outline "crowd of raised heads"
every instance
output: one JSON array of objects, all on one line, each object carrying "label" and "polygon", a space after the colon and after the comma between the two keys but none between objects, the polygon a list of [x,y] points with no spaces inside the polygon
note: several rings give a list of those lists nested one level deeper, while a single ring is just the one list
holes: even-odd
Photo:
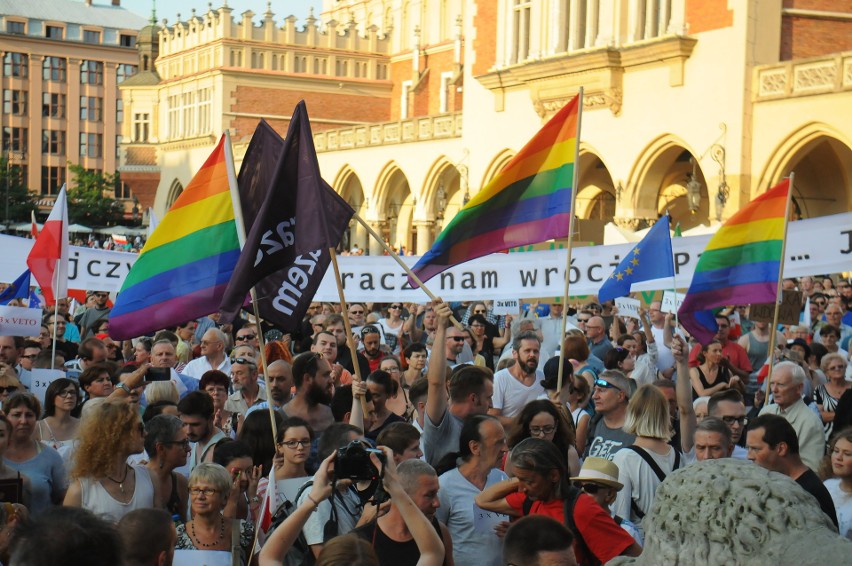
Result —
[{"label": "crowd of raised heads", "polygon": [[91,291],[83,305],[64,298],[45,314],[38,336],[0,336],[0,563],[28,565],[217,563],[241,564],[536,565],[598,564],[643,552],[646,516],[653,514],[656,490],[676,470],[687,474],[694,462],[738,458],[789,478],[789,489],[804,491],[842,537],[852,540],[852,372],[848,353],[852,336],[852,285],[837,275],[784,280],[784,287],[803,292],[800,318],[774,328],[742,304],[716,311],[717,334],[707,345],[694,342],[659,299],[646,304],[631,316],[589,299],[566,306],[559,301],[524,304],[518,312],[500,312],[492,300],[424,303],[311,304],[299,331],[287,333],[247,316],[226,324],[216,313],[131,340],[113,341],[109,330],[110,294]]}]

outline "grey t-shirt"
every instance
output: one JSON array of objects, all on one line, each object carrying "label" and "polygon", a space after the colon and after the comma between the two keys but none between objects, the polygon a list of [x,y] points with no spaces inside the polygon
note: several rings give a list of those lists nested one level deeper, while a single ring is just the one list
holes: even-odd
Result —
[{"label": "grey t-shirt", "polygon": [[636,437],[632,434],[624,432],[622,428],[611,428],[607,427],[602,417],[595,426],[592,440],[587,447],[585,457],[592,456],[604,458],[611,461],[616,453],[621,449],[634,443]]},{"label": "grey t-shirt", "polygon": [[452,415],[447,408],[441,422],[436,425],[432,422],[427,412],[424,419],[423,448],[425,461],[434,467],[446,454],[459,451],[459,439],[462,427],[462,420]]}]

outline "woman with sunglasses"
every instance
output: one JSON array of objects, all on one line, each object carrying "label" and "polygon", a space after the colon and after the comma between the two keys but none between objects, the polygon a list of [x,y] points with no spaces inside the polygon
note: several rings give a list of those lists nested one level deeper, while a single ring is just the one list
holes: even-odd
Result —
[{"label": "woman with sunglasses", "polygon": [[834,421],[837,404],[844,393],[852,388],[852,382],[846,380],[847,361],[841,354],[830,353],[822,357],[821,368],[827,379],[825,383],[817,385],[814,392],[814,399],[819,409],[824,425],[826,440],[830,439],[834,426]]},{"label": "woman with sunglasses", "polygon": [[0,363],[0,406],[4,410],[6,410],[6,402],[9,397],[16,392],[21,391],[24,389],[18,378],[16,371],[11,365],[1,362]]},{"label": "woman with sunglasses", "polygon": [[80,428],[80,443],[76,453],[71,475],[74,480],[69,486],[64,502],[65,506],[82,507],[117,523],[124,515],[133,510],[160,506],[159,483],[154,481],[147,468],[140,464],[128,465],[128,458],[132,455],[141,453],[144,449],[145,428],[137,412],[128,402],[109,400],[96,405],[84,418]]},{"label": "woman with sunglasses", "polygon": [[413,409],[408,399],[407,390],[409,386],[404,380],[401,368],[401,361],[395,356],[389,355],[380,360],[379,369],[389,374],[395,383],[393,387],[397,393],[392,395],[387,399],[386,405],[389,410],[397,415],[409,420]]},{"label": "woman with sunglasses", "polygon": [[402,341],[402,328],[405,321],[402,317],[404,310],[404,305],[400,302],[395,302],[388,305],[386,312],[386,316],[377,320],[375,324],[381,326],[384,334],[385,342],[394,355],[399,355]]},{"label": "woman with sunglasses", "polygon": [[388,425],[394,422],[405,422],[404,418],[394,413],[388,408],[387,403],[389,398],[398,394],[399,384],[393,380],[387,372],[380,370],[376,370],[369,375],[367,381],[367,387],[371,394],[376,416],[373,426],[365,433],[366,437],[374,441],[382,430]]},{"label": "woman with sunglasses", "polygon": [[36,436],[41,442],[59,452],[67,466],[70,465],[71,458],[78,444],[77,437],[80,421],[72,416],[72,412],[76,409],[80,400],[80,390],[75,381],[65,378],[59,378],[52,382],[48,387],[45,393],[44,416],[37,424]]},{"label": "woman with sunglasses", "polygon": [[144,447],[148,457],[147,470],[159,493],[164,494],[164,508],[176,519],[185,520],[188,497],[188,486],[186,477],[173,471],[186,465],[187,457],[191,450],[189,441],[181,420],[174,415],[162,414],[151,419],[145,427]]}]

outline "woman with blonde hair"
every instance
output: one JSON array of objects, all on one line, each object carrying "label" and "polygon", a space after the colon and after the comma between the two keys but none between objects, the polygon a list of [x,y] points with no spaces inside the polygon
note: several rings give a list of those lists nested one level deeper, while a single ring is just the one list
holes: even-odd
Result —
[{"label": "woman with blonde hair", "polygon": [[177,405],[179,399],[179,393],[173,381],[155,381],[147,384],[144,392],[146,403],[150,405],[159,401],[169,401]]},{"label": "woman with blonde hair", "polygon": [[18,391],[23,391],[23,387],[19,380],[16,372],[14,368],[8,364],[0,362],[0,405],[2,405],[5,411],[5,403],[9,396]]},{"label": "woman with blonde hair", "polygon": [[820,476],[833,501],[837,516],[840,535],[852,540],[852,427],[847,427],[835,434],[829,444],[829,450],[820,467]]},{"label": "woman with blonde hair", "polygon": [[681,454],[667,443],[673,435],[669,413],[668,403],[662,392],[652,384],[639,387],[629,401],[623,431],[636,435],[634,444],[617,451],[612,461],[619,467],[619,481],[624,486],[617,496],[613,508],[614,514],[627,518],[641,528],[641,520],[649,512],[654,501],[657,488],[667,475],[681,466]]},{"label": "woman with blonde hair", "polygon": [[100,404],[81,423],[79,437],[80,442],[75,457],[71,473],[73,480],[65,497],[64,505],[85,508],[97,514],[105,516],[116,523],[127,513],[135,509],[157,507],[160,501],[158,489],[145,466],[127,464],[128,457],[143,452],[145,429],[140,417],[130,404],[119,401],[108,401]]},{"label": "woman with blonde hair", "polygon": [[834,352],[824,355],[820,363],[820,368],[827,378],[826,382],[817,386],[814,392],[814,400],[818,407],[824,426],[826,440],[831,437],[834,425],[835,412],[839,400],[847,390],[852,389],[852,382],[846,380],[847,360],[840,354]]}]

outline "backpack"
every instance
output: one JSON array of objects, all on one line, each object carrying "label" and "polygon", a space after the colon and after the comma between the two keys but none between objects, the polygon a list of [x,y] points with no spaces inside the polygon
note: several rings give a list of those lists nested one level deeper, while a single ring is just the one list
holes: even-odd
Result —
[{"label": "backpack", "polygon": [[[579,530],[577,528],[574,519],[574,507],[582,491],[577,487],[571,484],[567,497],[563,500],[564,520],[565,526],[573,533],[577,547],[582,555],[588,557],[593,565],[597,566],[601,564],[597,559],[594,553],[592,553]],[[534,501],[527,497],[523,500],[522,511],[524,516],[529,515]]]},{"label": "backpack", "polygon": [[[631,450],[638,454],[651,468],[657,476],[661,483],[666,478],[666,474],[662,470],[653,458],[643,448],[633,445],[622,448],[626,450]],[[631,499],[631,511],[641,520],[645,515],[638,506],[635,499]],[[675,460],[672,472],[680,468],[680,452],[674,448],[675,454]]]}]

